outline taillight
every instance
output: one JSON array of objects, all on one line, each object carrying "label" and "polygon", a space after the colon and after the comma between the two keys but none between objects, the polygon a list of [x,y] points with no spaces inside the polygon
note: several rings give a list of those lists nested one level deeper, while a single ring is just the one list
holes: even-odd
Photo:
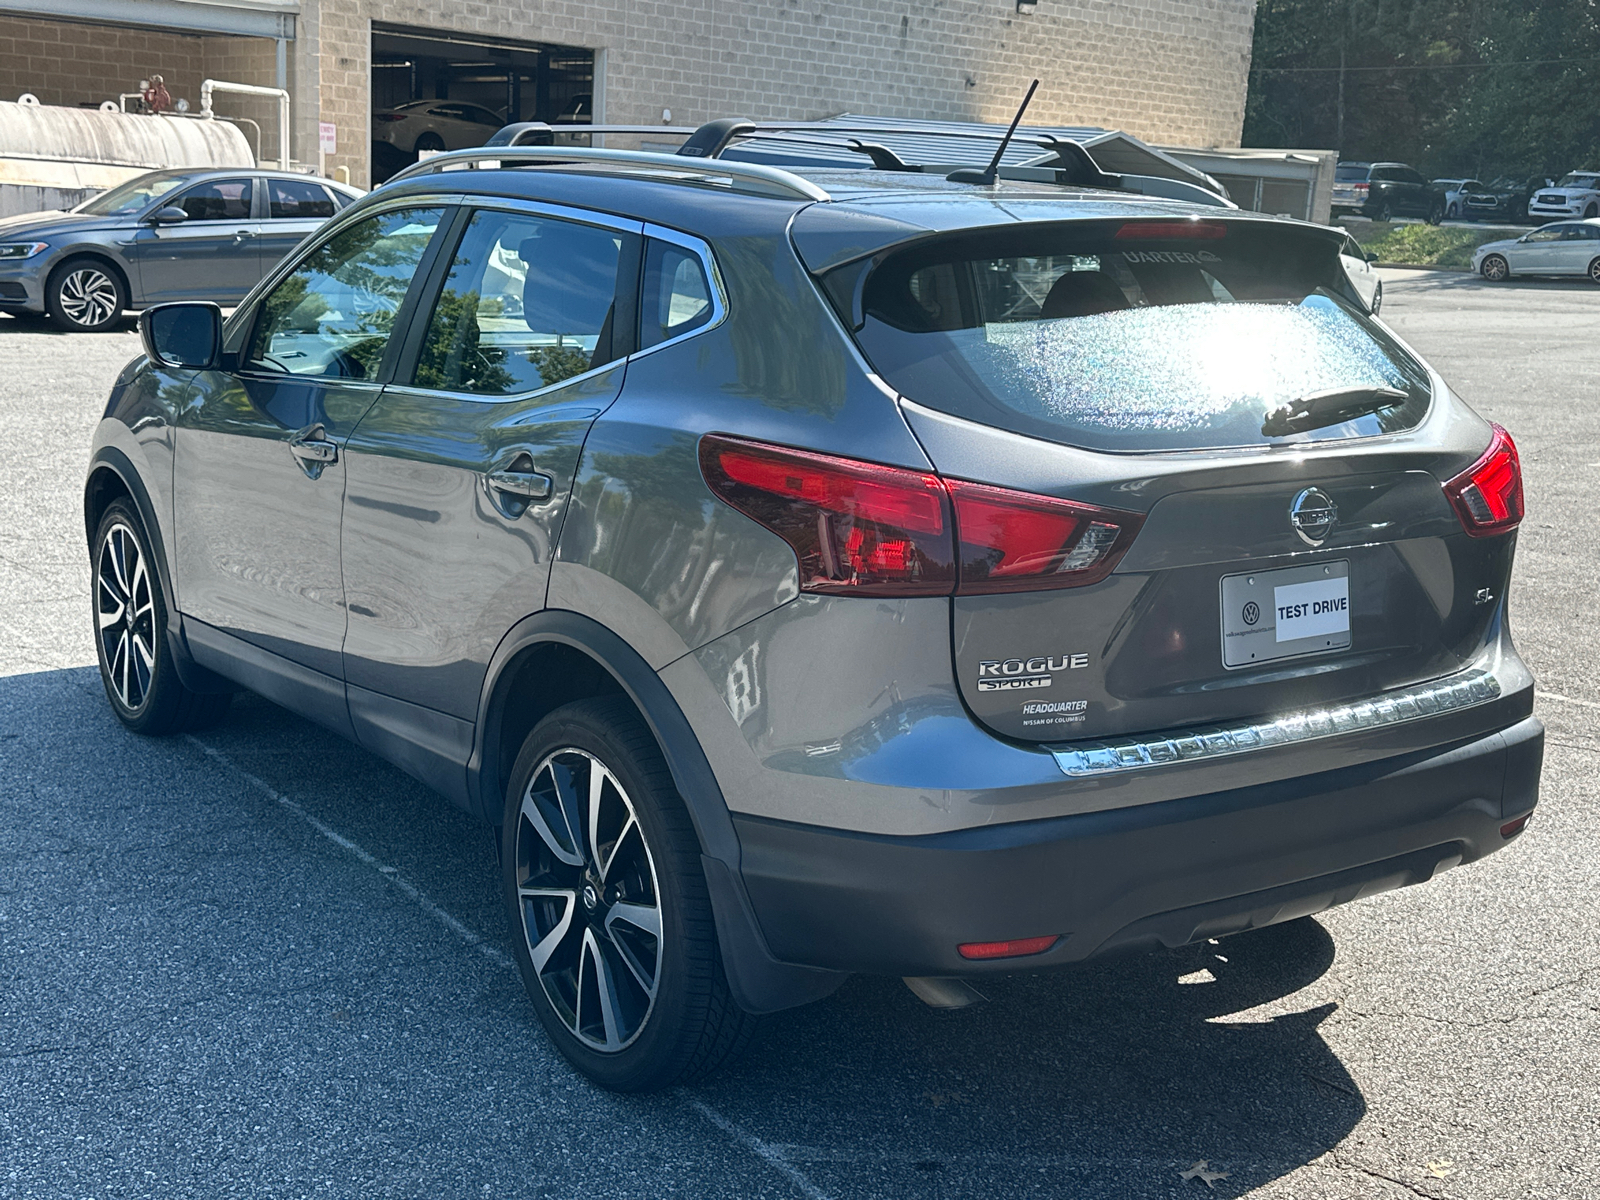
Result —
[{"label": "taillight", "polygon": [[959,548],[959,592],[966,594],[1006,592],[1085,585],[1099,581],[1109,574],[1131,544],[1144,520],[1143,516],[957,480],[944,481],[954,501]]},{"label": "taillight", "polygon": [[1358,192],[1368,192],[1370,189],[1370,183],[1364,182],[1359,182],[1354,185],[1354,189]]},{"label": "taillight", "polygon": [[706,481],[716,495],[787,541],[799,560],[801,590],[816,593],[885,596],[949,595],[954,587],[954,567],[948,499],[938,476],[707,434],[700,443],[700,464]]},{"label": "taillight", "polygon": [[1143,516],[903,469],[774,446],[721,435],[706,435],[700,443],[699,462],[708,485],[718,497],[787,541],[798,557],[801,591],[826,594],[884,596],[980,594],[1082,586],[1106,578],[1130,546],[1144,520]]},{"label": "taillight", "polygon": [[1519,457],[1509,433],[1501,426],[1494,424],[1491,442],[1484,454],[1466,471],[1446,482],[1443,486],[1467,533],[1475,537],[1492,536],[1515,528],[1524,516],[1524,499]]},{"label": "taillight", "polygon": [[1171,221],[1133,221],[1122,224],[1114,236],[1116,240],[1138,239],[1142,240],[1191,239],[1213,240],[1227,237],[1227,227],[1225,223],[1195,219]]},{"label": "taillight", "polygon": [[374,120],[384,123],[389,123],[405,120],[407,114],[397,113],[379,113],[374,115]]}]

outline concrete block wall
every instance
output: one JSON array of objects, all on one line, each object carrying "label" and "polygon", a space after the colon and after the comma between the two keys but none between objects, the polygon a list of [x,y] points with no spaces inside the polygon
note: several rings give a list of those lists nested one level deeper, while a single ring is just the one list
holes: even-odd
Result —
[{"label": "concrete block wall", "polygon": [[[1031,78],[1042,79],[1028,121],[1119,128],[1151,142],[1230,147],[1239,145],[1256,0],[1040,0],[1034,15],[1019,16],[1009,0],[304,0],[295,51],[300,92],[316,92],[320,119],[337,125],[339,151],[329,164],[350,166],[353,182],[365,185],[370,128],[368,86],[371,21],[510,40],[555,42],[591,48],[604,54],[603,117],[609,123],[657,124],[667,108],[678,126],[731,115],[763,119],[811,119],[851,110],[907,117],[1007,121]],[[316,121],[305,104],[296,154],[315,161]]]}]

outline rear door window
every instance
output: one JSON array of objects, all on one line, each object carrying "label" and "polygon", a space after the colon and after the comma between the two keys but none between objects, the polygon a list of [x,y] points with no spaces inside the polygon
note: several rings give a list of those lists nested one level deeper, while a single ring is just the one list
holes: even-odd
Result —
[{"label": "rear door window", "polygon": [[[1411,428],[1424,416],[1430,399],[1429,375],[1360,305],[1338,259],[1345,240],[1269,223],[1176,221],[1039,224],[939,239],[884,257],[865,280],[859,315],[861,348],[880,374],[907,398],[947,413],[1017,432],[1096,450],[1137,452],[1190,450],[1366,436]],[[1404,394],[1378,411],[1281,437],[1266,416],[1323,392],[1386,388]],[[850,289],[829,286],[836,299]]]},{"label": "rear door window", "polygon": [[271,219],[310,219],[331,217],[335,210],[334,203],[326,189],[314,183],[292,180],[271,179],[267,182],[270,205],[269,214]]},{"label": "rear door window", "polygon": [[608,228],[540,215],[488,209],[473,214],[433,308],[412,381],[416,387],[488,395],[514,395],[552,386],[618,358],[614,317],[619,265],[628,234]]}]

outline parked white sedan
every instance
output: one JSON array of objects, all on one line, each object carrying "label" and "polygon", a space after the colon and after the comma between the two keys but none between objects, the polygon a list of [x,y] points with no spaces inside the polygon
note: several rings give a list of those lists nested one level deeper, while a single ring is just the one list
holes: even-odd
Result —
[{"label": "parked white sedan", "polygon": [[481,146],[505,123],[498,114],[480,106],[447,100],[418,100],[373,113],[373,136],[375,141],[386,142],[407,154],[460,149]]},{"label": "parked white sedan", "polygon": [[1474,253],[1473,268],[1487,280],[1500,283],[1512,275],[1586,276],[1600,284],[1600,218],[1547,224],[1516,239],[1492,242],[1482,246]]}]

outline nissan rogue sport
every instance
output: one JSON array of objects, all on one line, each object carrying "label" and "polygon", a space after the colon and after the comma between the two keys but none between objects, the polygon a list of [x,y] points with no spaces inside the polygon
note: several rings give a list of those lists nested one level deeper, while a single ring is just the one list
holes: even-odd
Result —
[{"label": "nissan rogue sport", "polygon": [[546,147],[465,151],[428,160],[341,213],[265,278],[225,323],[209,304],[168,304],[142,315],[145,354],[121,372],[96,432],[85,494],[96,637],[107,698],[124,726],[149,735],[205,726],[247,688],[344,735],[499,827],[505,904],[529,997],[555,1045],[589,1078],[619,1091],[653,1088],[709,1071],[746,1041],[756,1016],[828,996],[853,971],[931,980],[1058,967],[1118,948],[1175,946],[1296,918],[1480,859],[1518,834],[1535,804],[1544,736],[1506,614],[1523,494],[1516,447],[1364,306],[1341,266],[1342,232],[1237,210],[1222,198],[1171,199],[1063,150],[1027,170],[785,169],[716,157]]}]

